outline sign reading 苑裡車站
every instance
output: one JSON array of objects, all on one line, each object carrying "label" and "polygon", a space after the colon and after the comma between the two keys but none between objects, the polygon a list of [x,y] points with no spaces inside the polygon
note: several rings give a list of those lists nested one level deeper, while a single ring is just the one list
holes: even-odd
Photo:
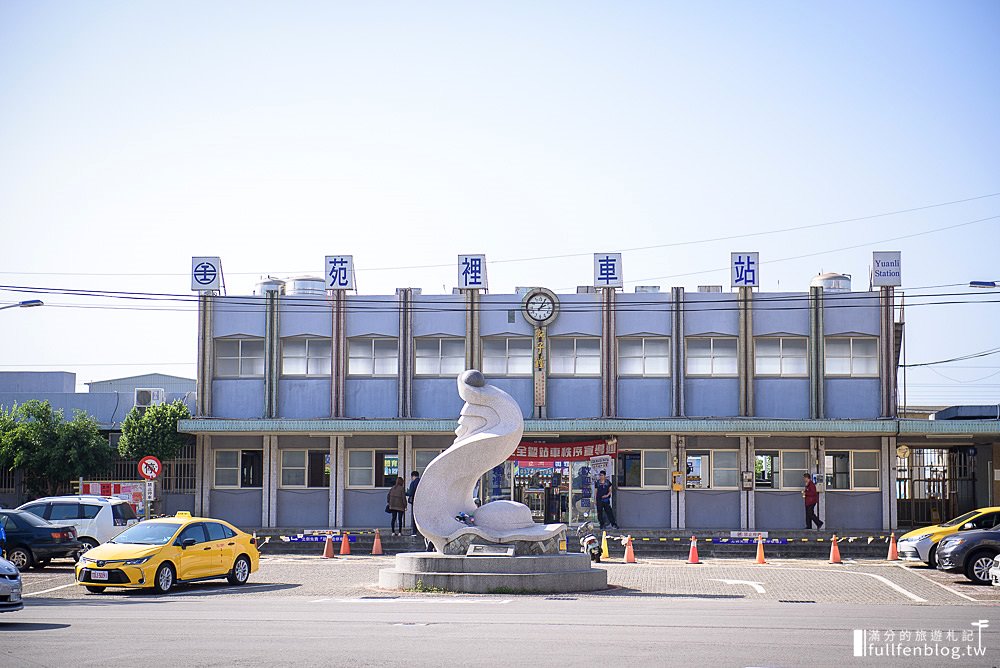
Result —
[{"label": "sign reading \u82d1\u88e1\u8eca\u7ad9", "polygon": [[594,287],[617,288],[623,287],[622,262],[622,253],[598,253],[594,255]]},{"label": "sign reading \u82d1\u88e1\u8eca\u7ad9", "polygon": [[458,255],[458,286],[460,290],[483,289],[488,289],[487,282],[486,266],[485,255]]},{"label": "sign reading \u82d1\u88e1\u8eca\u7ad9", "polygon": [[872,276],[872,286],[876,287],[885,286],[901,286],[901,252],[897,251],[877,251],[873,253]]},{"label": "sign reading \u82d1\u88e1\u8eca\u7ad9", "polygon": [[343,255],[339,256],[325,256],[325,269],[326,289],[331,290],[355,290],[355,274],[353,264],[353,256],[349,255]]},{"label": "sign reading \u82d1\u88e1\u8eca\u7ad9", "polygon": [[759,277],[758,273],[759,253],[755,252],[747,252],[737,253],[735,252],[731,254],[731,287],[759,287]]}]

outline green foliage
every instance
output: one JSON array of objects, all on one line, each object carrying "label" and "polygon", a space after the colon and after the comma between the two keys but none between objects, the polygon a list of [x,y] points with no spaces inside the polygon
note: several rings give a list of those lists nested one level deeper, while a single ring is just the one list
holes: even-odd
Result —
[{"label": "green foliage", "polygon": [[20,405],[16,404],[9,409],[0,406],[0,467],[7,469],[20,469],[23,475],[27,492],[35,496],[60,494],[68,491],[70,480],[101,474],[107,471],[116,459],[116,454],[105,436],[101,434],[96,420],[82,411],[76,410],[72,420],[66,421],[61,411],[54,411],[48,401],[30,400]]},{"label": "green foliage", "polygon": [[155,405],[145,409],[133,408],[122,424],[122,434],[118,446],[119,454],[126,459],[138,459],[145,456],[152,455],[162,460],[171,459],[177,456],[182,448],[189,440],[189,436],[178,432],[177,427],[178,420],[191,418],[191,414],[184,401],[178,400],[171,403]]}]

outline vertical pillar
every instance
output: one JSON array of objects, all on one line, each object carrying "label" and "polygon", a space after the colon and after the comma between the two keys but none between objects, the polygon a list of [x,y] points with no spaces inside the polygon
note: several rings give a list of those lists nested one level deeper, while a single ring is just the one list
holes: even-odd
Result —
[{"label": "vertical pillar", "polygon": [[671,367],[672,375],[672,405],[674,417],[683,417],[685,413],[685,387],[686,351],[684,335],[684,288],[680,287],[671,288],[672,296],[671,304],[672,312],[671,333],[672,363]]},{"label": "vertical pillar", "polygon": [[396,290],[399,312],[399,323],[398,327],[399,335],[399,360],[398,367],[399,373],[397,387],[397,411],[398,417],[410,417],[412,413],[413,346],[412,327],[412,307],[413,291],[410,287]]},{"label": "vertical pillar", "polygon": [[[404,479],[404,484],[408,487],[410,480],[410,472],[415,469],[415,462],[413,452],[412,435],[399,435],[401,456],[400,473]],[[404,523],[409,523],[412,516],[412,510],[408,508],[408,511],[404,517]],[[413,529],[412,525],[405,524]]]},{"label": "vertical pillar", "polygon": [[214,338],[213,334],[214,324],[214,292],[201,292],[198,298],[198,351],[196,391],[196,415],[199,417],[212,416],[212,379],[214,375]]},{"label": "vertical pillar", "polygon": [[328,439],[328,449],[330,461],[330,478],[328,492],[328,527],[331,528],[337,526],[336,514],[337,510],[338,487],[341,483],[337,468],[337,437],[331,435]]},{"label": "vertical pillar", "polygon": [[602,417],[609,418],[617,417],[617,357],[616,334],[616,292],[614,287],[600,288],[601,296],[602,324],[601,359],[602,397]]},{"label": "vertical pillar", "polygon": [[888,418],[896,417],[896,375],[895,352],[894,301],[894,288],[890,286],[882,286],[880,290],[880,329],[879,352],[881,396],[881,416]]},{"label": "vertical pillar", "polygon": [[810,438],[811,448],[811,452],[815,457],[812,464],[813,467],[810,473],[815,472],[818,476],[820,481],[817,485],[817,490],[819,499],[817,508],[820,521],[825,525],[827,521],[826,494],[827,490],[826,483],[825,458],[825,438],[821,437]]},{"label": "vertical pillar", "polygon": [[753,396],[754,376],[753,353],[752,300],[752,287],[740,287],[738,295],[739,315],[738,346],[739,402],[739,415],[745,417],[754,416],[754,400]]},{"label": "vertical pillar", "polygon": [[196,435],[196,483],[195,514],[206,517],[210,516],[210,495],[214,480],[214,470],[212,464],[211,435]]},{"label": "vertical pillar", "polygon": [[482,369],[482,357],[480,331],[480,321],[481,301],[479,290],[475,289],[464,290],[466,305],[466,322],[465,343],[466,369]]},{"label": "vertical pillar", "polygon": [[277,289],[268,289],[265,294],[265,362],[264,377],[265,395],[264,418],[273,418],[277,416],[279,367],[280,361],[280,339],[278,306],[279,308],[279,293]]},{"label": "vertical pillar", "polygon": [[347,296],[344,290],[334,290],[332,297],[331,306],[332,332],[331,389],[331,418],[345,417],[345,398],[348,352],[346,334],[346,308]]},{"label": "vertical pillar", "polygon": [[344,527],[344,507],[345,491],[347,483],[346,448],[345,436],[335,436],[333,439],[333,447],[335,455],[331,462],[332,472],[336,477],[335,496],[335,515],[333,519],[333,525],[337,527]]},{"label": "vertical pillar", "polygon": [[822,286],[812,286],[810,290],[809,306],[810,322],[810,332],[808,346],[809,352],[808,361],[809,367],[810,415],[811,419],[823,419],[825,415],[825,348],[824,325],[824,294]]},{"label": "vertical pillar", "polygon": [[[756,491],[755,484],[745,491],[747,499],[747,513],[746,528],[752,530],[756,528],[755,497]],[[751,436],[749,437],[744,437],[746,450],[747,466],[746,471],[755,472],[755,437]]]},{"label": "vertical pillar", "polygon": [[740,511],[740,529],[746,530],[750,529],[748,518],[748,495],[743,485],[743,472],[747,471],[749,465],[747,457],[748,446],[747,443],[747,437],[739,436],[738,459],[739,474],[737,483],[739,491]]},{"label": "vertical pillar", "polygon": [[686,479],[686,438],[682,436],[671,436],[671,443],[673,471],[681,472],[682,476],[678,478],[671,477],[671,482],[679,481],[681,485],[681,490],[673,493],[673,502],[671,506],[671,529],[686,529],[686,510],[685,501]]},{"label": "vertical pillar", "polygon": [[897,472],[896,465],[896,453],[897,437],[882,437],[880,481],[881,486],[883,530],[889,531],[895,529],[897,525],[896,476]]},{"label": "vertical pillar", "polygon": [[261,527],[272,527],[276,525],[276,519],[277,511],[276,504],[279,462],[278,461],[277,436],[265,435],[262,438],[263,460],[262,480],[263,484],[262,493],[262,506]]},{"label": "vertical pillar", "polygon": [[547,415],[546,407],[547,375],[547,333],[546,328],[536,326],[534,330],[533,357],[534,419],[545,419]]}]

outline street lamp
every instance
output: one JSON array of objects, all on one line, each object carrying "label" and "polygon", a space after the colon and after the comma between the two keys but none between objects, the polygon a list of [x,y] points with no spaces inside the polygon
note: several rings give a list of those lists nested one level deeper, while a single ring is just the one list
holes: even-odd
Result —
[{"label": "street lamp", "polygon": [[34,299],[32,300],[27,300],[11,304],[0,306],[0,310],[18,307],[24,308],[31,307],[35,307],[45,305],[41,300]]},{"label": "street lamp", "polygon": [[981,288],[994,289],[998,287],[997,281],[970,281],[969,286],[975,288]]}]

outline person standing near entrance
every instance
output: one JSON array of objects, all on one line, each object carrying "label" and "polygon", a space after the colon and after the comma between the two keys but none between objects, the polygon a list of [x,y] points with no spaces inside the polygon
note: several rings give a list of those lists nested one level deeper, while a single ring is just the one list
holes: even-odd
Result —
[{"label": "person standing near entrance", "polygon": [[420,479],[420,475],[418,471],[415,470],[411,472],[411,480],[406,492],[406,496],[411,508],[411,516],[412,536],[417,536],[418,534],[414,514],[414,498]]},{"label": "person standing near entrance", "polygon": [[406,506],[406,490],[402,477],[397,477],[394,485],[387,494],[387,506],[391,514],[392,535],[402,535]]},{"label": "person standing near entrance", "polygon": [[803,474],[804,488],[802,493],[804,498],[806,515],[806,529],[812,529],[815,522],[817,531],[822,528],[823,524],[819,519],[816,513],[816,507],[819,500],[819,496],[814,482],[809,474]]},{"label": "person standing near entrance", "polygon": [[609,525],[615,529],[619,529],[611,503],[612,491],[612,485],[611,481],[607,479],[606,471],[602,470],[599,474],[598,480],[595,482],[597,509],[599,522],[602,529],[606,529]]}]

